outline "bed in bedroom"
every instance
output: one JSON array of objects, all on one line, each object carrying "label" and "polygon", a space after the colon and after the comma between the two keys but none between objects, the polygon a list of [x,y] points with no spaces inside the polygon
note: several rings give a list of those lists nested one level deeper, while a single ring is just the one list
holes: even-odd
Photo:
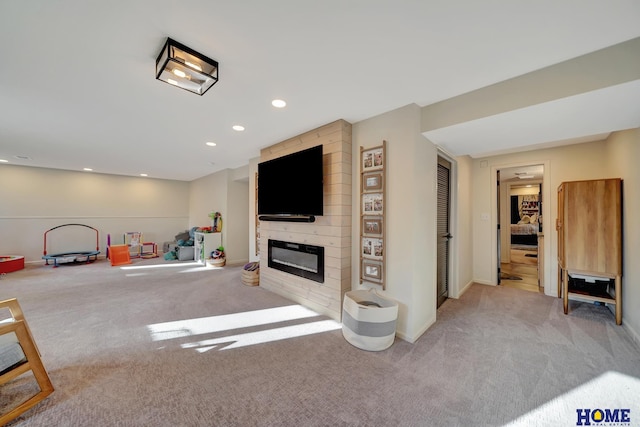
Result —
[{"label": "bed in bedroom", "polygon": [[531,217],[526,215],[516,224],[511,224],[511,245],[528,245],[537,246],[537,242],[539,227],[537,219],[534,215],[533,222]]}]

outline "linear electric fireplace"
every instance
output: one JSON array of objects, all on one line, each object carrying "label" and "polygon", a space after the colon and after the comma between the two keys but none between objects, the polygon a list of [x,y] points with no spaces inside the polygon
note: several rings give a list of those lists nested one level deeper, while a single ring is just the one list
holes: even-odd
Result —
[{"label": "linear electric fireplace", "polygon": [[324,282],[324,247],[268,239],[268,267],[287,272],[301,277],[321,283]]}]

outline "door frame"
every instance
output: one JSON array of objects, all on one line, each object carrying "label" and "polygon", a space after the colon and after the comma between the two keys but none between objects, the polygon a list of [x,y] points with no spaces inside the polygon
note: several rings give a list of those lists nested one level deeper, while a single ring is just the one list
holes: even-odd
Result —
[{"label": "door frame", "polygon": [[[458,280],[459,258],[458,253],[458,240],[457,236],[458,226],[458,165],[454,157],[438,146],[437,155],[445,159],[451,163],[449,186],[450,208],[449,214],[450,216],[450,233],[453,237],[449,241],[449,260],[448,273],[449,279],[448,294],[448,298],[452,298],[456,299],[460,297],[461,290]],[[437,188],[437,161],[436,168],[435,184]],[[435,291],[437,295],[437,285]]]},{"label": "door frame", "polygon": [[[506,208],[505,206],[506,211],[501,213],[504,213],[504,219],[508,219],[510,221],[506,224],[510,226],[511,210],[511,205],[509,202],[509,197],[511,196],[511,192],[512,186],[515,186],[517,184],[511,182],[504,183],[507,199]],[[507,244],[506,245],[507,249],[505,249],[505,245],[501,245],[501,247],[507,255],[500,260],[502,262],[508,262],[504,260],[508,260],[510,264],[510,260],[511,238],[506,239]],[[528,181],[527,184],[537,185],[542,184],[544,185],[544,179],[542,180],[536,180]],[[547,230],[543,229],[543,233]],[[543,199],[544,201],[544,194]],[[500,213],[497,214],[500,215]]]},{"label": "door frame", "polygon": [[[550,160],[530,160],[525,162],[516,162],[492,165],[491,168],[491,222],[492,230],[497,230],[497,217],[499,214],[497,207],[497,191],[498,191],[496,179],[498,170],[503,169],[533,165],[543,165],[542,199],[543,201],[543,234],[545,237],[543,260],[544,269],[543,273],[545,294],[551,296],[557,296],[557,291],[551,292],[555,287],[551,285],[551,247],[555,239],[551,238],[555,229],[554,224],[556,219],[552,217],[551,204],[555,203],[550,199],[551,195]],[[497,233],[491,233],[491,265],[497,266],[498,260],[497,252],[498,248]],[[491,283],[497,286],[498,282],[497,268],[492,268],[491,277]]]}]

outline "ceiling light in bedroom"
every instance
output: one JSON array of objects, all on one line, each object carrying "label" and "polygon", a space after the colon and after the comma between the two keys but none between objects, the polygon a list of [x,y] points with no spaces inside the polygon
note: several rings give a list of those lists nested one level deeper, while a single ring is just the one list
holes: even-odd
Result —
[{"label": "ceiling light in bedroom", "polygon": [[534,175],[518,175],[518,178],[521,179],[529,179],[534,178]]},{"label": "ceiling light in bedroom", "polygon": [[239,125],[235,125],[231,128],[233,128],[233,130],[240,132],[245,130],[245,128],[243,126]]},{"label": "ceiling light in bedroom", "polygon": [[[156,61],[156,79],[160,80],[199,95],[202,95],[216,83],[218,82],[218,62],[168,37],[166,42]],[[170,78],[177,75],[178,80]]]},{"label": "ceiling light in bedroom", "polygon": [[277,108],[283,108],[287,105],[285,101],[280,99],[274,99],[272,102],[272,106],[276,107]]}]

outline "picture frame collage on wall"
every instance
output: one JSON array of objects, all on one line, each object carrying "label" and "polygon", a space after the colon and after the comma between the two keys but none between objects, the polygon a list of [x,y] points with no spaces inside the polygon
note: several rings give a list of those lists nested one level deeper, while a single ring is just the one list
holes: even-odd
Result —
[{"label": "picture frame collage on wall", "polygon": [[378,285],[385,289],[384,273],[385,243],[385,226],[384,218],[385,208],[385,178],[386,140],[382,145],[365,149],[360,146],[361,160],[361,177],[360,182],[361,194],[360,249],[360,283],[370,283]]}]

